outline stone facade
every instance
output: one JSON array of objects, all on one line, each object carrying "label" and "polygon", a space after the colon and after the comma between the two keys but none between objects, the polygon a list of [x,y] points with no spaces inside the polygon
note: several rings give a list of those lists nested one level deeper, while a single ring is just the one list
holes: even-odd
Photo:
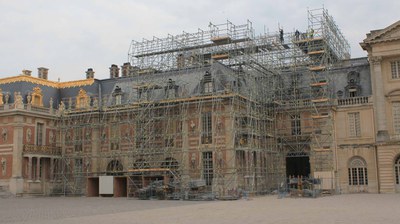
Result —
[{"label": "stone facade", "polygon": [[[115,175],[115,182],[128,187],[117,192],[124,196],[129,191],[129,178],[140,183],[142,187],[159,178],[165,183],[173,180],[178,172],[181,180],[187,184],[192,180],[204,179],[207,186],[220,195],[234,195],[240,188],[262,194],[279,181],[275,178],[286,171],[292,160],[274,156],[284,136],[288,142],[299,129],[293,129],[293,117],[278,113],[280,123],[273,124],[265,111],[255,109],[250,98],[243,97],[257,82],[248,80],[238,81],[230,76],[231,70],[216,62],[208,67],[183,73],[176,71],[163,74],[170,81],[150,86],[135,80],[139,75],[124,70],[121,78],[117,64],[110,67],[110,79],[93,80],[93,69],[88,70],[87,79],[64,83],[58,83],[47,80],[47,68],[38,79],[25,74],[0,80],[0,184],[6,186],[14,195],[29,194],[52,194],[60,187],[59,174],[65,171],[76,176],[63,176],[72,185],[82,182],[81,188],[69,189],[88,195],[98,195],[98,178],[102,175]],[[368,192],[375,193],[398,193],[400,189],[400,29],[400,21],[384,29],[370,32],[360,46],[368,52],[368,61],[364,58],[341,61],[332,69],[333,85],[331,89],[333,103],[325,113],[333,118],[330,131],[333,137],[332,144],[316,146],[320,139],[313,139],[306,152],[310,152],[308,175],[326,178],[326,185],[337,192],[346,193]],[[299,114],[303,119],[297,123],[305,134],[314,130],[307,129],[311,122],[321,122],[325,114],[316,117],[307,111]],[[149,104],[153,99],[158,104],[150,109],[144,109],[138,114],[138,108]],[[168,122],[154,119],[158,116],[169,116]],[[130,117],[139,115],[144,117],[133,122]],[[153,156],[145,156],[144,150],[152,150]],[[283,131],[274,136],[274,128]],[[153,119],[144,126],[141,122]],[[235,86],[242,89],[233,92]],[[146,79],[146,73],[139,77]]]}]

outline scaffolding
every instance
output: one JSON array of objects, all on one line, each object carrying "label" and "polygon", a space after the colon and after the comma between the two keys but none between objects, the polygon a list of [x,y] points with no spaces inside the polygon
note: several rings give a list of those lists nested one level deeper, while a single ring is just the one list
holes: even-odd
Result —
[{"label": "scaffolding", "polygon": [[70,98],[62,100],[67,108],[60,113],[59,128],[60,140],[63,151],[62,158],[56,163],[54,183],[60,183],[53,191],[58,194],[95,195],[100,193],[88,192],[101,176],[114,176],[114,186],[120,190],[115,194],[144,199],[155,198],[204,200],[209,199],[234,199],[246,194],[263,194],[272,192],[291,175],[287,167],[288,158],[307,157],[310,161],[311,176],[321,172],[333,172],[333,128],[332,115],[334,96],[328,71],[333,64],[349,57],[349,45],[325,9],[308,10],[308,30],[304,32],[265,34],[256,36],[250,20],[239,26],[228,21],[222,24],[208,24],[210,29],[159,38],[154,37],[150,40],[132,41],[128,52],[129,63],[123,78],[108,81],[113,83],[111,93],[91,96],[83,103]]}]

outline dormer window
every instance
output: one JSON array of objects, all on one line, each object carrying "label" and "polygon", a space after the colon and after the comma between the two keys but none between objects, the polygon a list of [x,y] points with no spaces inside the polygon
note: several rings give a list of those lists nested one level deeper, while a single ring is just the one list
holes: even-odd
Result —
[{"label": "dormer window", "polygon": [[357,92],[357,88],[355,87],[351,87],[353,88],[349,88],[348,92],[349,90],[349,97],[357,97],[358,96]]},{"label": "dormer window", "polygon": [[[77,97],[76,98],[76,106],[79,110],[80,109],[88,108],[90,103],[90,97],[85,90],[81,89],[80,89]],[[71,108],[72,101],[70,104],[69,104]]]},{"label": "dormer window", "polygon": [[204,76],[203,81],[203,92],[206,93],[212,93],[213,91],[213,85],[211,73],[207,71]]},{"label": "dormer window", "polygon": [[120,87],[118,86],[116,86],[114,91],[113,94],[115,98],[115,105],[121,105],[122,103],[122,95],[123,93]]},{"label": "dormer window", "polygon": [[176,93],[177,87],[175,84],[175,81],[172,81],[172,79],[169,79],[166,88],[165,86],[165,90],[166,98],[169,99],[174,99],[176,97]]}]

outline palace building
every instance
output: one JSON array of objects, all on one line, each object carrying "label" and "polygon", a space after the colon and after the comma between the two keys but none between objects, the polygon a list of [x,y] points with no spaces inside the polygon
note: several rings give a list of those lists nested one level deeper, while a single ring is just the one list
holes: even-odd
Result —
[{"label": "palace building", "polygon": [[175,199],[232,199],[240,197],[244,193],[261,194],[294,189],[313,192],[338,193],[368,192],[375,193],[400,193],[400,21],[380,30],[371,31],[359,45],[368,53],[368,58],[350,58],[350,46],[326,9],[308,10],[308,30],[289,33],[266,33],[255,36],[251,21],[237,26],[229,21],[223,24],[210,24],[209,29],[138,42],[132,41],[129,53],[130,62],[110,66],[109,79],[96,79],[94,69],[88,68],[85,79],[66,82],[49,81],[49,69],[40,67],[36,78],[30,70],[23,70],[22,74],[0,79],[0,192],[16,195],[75,195]]}]

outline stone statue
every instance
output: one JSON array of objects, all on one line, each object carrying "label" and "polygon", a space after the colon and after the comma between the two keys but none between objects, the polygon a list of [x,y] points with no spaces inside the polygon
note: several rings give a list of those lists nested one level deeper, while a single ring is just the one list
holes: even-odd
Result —
[{"label": "stone statue", "polygon": [[14,104],[15,108],[17,108],[22,109],[23,105],[23,99],[20,92],[15,92],[14,95]]},{"label": "stone statue", "polygon": [[49,102],[49,107],[52,108],[53,108],[53,99],[51,96]]},{"label": "stone statue", "polygon": [[99,104],[98,106],[98,98],[94,98],[93,104],[93,108],[98,108]]},{"label": "stone statue", "polygon": [[192,119],[190,122],[190,124],[191,130],[194,131],[194,130],[196,126],[196,125]]},{"label": "stone statue", "polygon": [[65,110],[65,105],[63,101],[61,101],[61,103],[59,105],[59,111],[62,112]]},{"label": "stone statue", "polygon": [[27,97],[27,104],[31,104],[31,94],[28,94]]},{"label": "stone statue", "polygon": [[3,142],[7,142],[8,136],[8,129],[6,128],[2,128],[2,130],[1,134]]},{"label": "stone statue", "polygon": [[32,136],[32,132],[30,128],[27,129],[26,138],[26,140],[29,144],[31,142]]},{"label": "stone statue", "polygon": [[2,175],[5,176],[6,175],[7,167],[7,160],[3,157],[1,160]]},{"label": "stone statue", "polygon": [[6,93],[5,98],[5,104],[8,104],[10,96],[9,97],[9,93]]}]

